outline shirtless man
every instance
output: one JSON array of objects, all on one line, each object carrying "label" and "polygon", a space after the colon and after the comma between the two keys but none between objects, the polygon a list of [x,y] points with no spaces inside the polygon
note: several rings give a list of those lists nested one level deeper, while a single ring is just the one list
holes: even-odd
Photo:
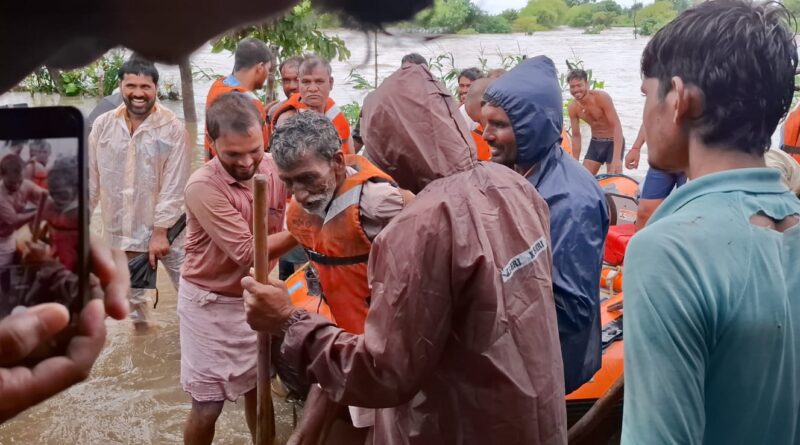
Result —
[{"label": "shirtless man", "polygon": [[583,164],[593,175],[597,174],[601,164],[608,164],[608,174],[621,174],[624,143],[621,124],[611,98],[606,92],[589,89],[587,72],[580,69],[570,71],[567,79],[571,95],[576,99],[569,104],[568,108],[572,132],[572,139],[573,155],[578,161],[581,153],[581,142],[580,119],[589,124],[592,132],[591,139]]}]

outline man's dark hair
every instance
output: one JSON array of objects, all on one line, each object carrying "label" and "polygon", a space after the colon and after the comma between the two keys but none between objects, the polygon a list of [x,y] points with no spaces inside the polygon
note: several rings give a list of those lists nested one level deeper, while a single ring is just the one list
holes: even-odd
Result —
[{"label": "man's dark hair", "polygon": [[401,65],[407,63],[412,63],[417,65],[421,65],[428,66],[427,60],[421,55],[417,53],[410,53],[406,55],[401,59]]},{"label": "man's dark hair", "polygon": [[697,131],[703,143],[713,146],[726,146],[754,154],[763,154],[770,145],[771,136],[780,120],[789,110],[793,95],[794,79],[798,58],[793,32],[785,25],[795,22],[781,3],[755,4],[748,0],[719,0],[706,2],[687,10],[655,34],[643,52],[641,69],[645,78],[656,78],[659,83],[659,98],[663,99],[671,89],[671,78],[678,76],[685,84],[695,86],[703,93],[703,113],[688,124]]},{"label": "man's dark hair", "polygon": [[263,41],[253,38],[245,38],[239,42],[235,51],[234,58],[234,66],[233,71],[236,72],[244,69],[248,69],[258,64],[262,63],[271,62],[273,58],[270,49]]},{"label": "man's dark hair", "polygon": [[465,77],[473,81],[478,79],[484,77],[482,71],[475,67],[471,67],[473,68],[469,68],[462,70],[459,74],[458,79]]},{"label": "man's dark hair", "polygon": [[242,135],[247,135],[250,129],[254,127],[261,128],[264,124],[261,114],[254,104],[252,98],[244,94],[234,91],[220,95],[212,104],[208,109],[206,113],[206,123],[208,134],[212,140],[216,140],[221,136],[232,132]]},{"label": "man's dark hair", "polygon": [[0,175],[4,175],[12,173],[21,173],[25,166],[23,159],[19,155],[13,154],[8,154],[0,160]]},{"label": "man's dark hair", "polygon": [[588,81],[588,75],[586,71],[582,69],[574,69],[570,70],[567,76],[567,82],[571,82],[573,80],[581,80],[589,82]]},{"label": "man's dark hair", "polygon": [[295,67],[299,72],[299,68],[303,61],[303,58],[299,56],[293,56],[283,61],[279,66],[279,72],[283,73],[282,72],[285,67]]},{"label": "man's dark hair", "polygon": [[151,62],[135,54],[134,53],[126,62],[122,64],[118,72],[118,76],[119,80],[123,80],[126,74],[150,76],[152,79],[154,84],[158,84],[159,77],[159,73],[154,64]]}]

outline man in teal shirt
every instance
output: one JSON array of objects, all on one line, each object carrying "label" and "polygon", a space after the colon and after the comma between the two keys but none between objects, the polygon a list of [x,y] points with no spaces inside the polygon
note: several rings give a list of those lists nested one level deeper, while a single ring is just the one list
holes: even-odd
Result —
[{"label": "man in teal shirt", "polygon": [[798,56],[786,11],[780,4],[755,5],[743,0],[717,0],[687,10],[652,37],[642,56],[643,92],[646,98],[643,116],[648,141],[650,165],[666,171],[685,171],[690,181],[667,198],[643,230],[634,237],[627,252],[625,283],[625,400],[622,444],[800,444],[800,216],[800,202],[781,182],[778,172],[765,167],[764,154],[770,145],[770,136],[791,105]]}]

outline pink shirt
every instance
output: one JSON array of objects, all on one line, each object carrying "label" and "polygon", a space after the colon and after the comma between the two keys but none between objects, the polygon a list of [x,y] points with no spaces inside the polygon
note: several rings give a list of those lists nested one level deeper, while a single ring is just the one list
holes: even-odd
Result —
[{"label": "pink shirt", "polygon": [[[186,254],[181,277],[202,289],[229,297],[241,297],[243,290],[239,281],[247,275],[253,264],[254,251],[252,229],[253,196],[252,181],[237,181],[221,166],[220,159],[216,157],[191,175],[186,188],[185,199],[187,213]],[[278,178],[276,166],[270,154],[265,154],[258,171],[267,175],[269,204],[268,233],[275,233],[281,230],[285,213],[287,191],[283,182]],[[269,262],[271,269],[277,258]]]}]

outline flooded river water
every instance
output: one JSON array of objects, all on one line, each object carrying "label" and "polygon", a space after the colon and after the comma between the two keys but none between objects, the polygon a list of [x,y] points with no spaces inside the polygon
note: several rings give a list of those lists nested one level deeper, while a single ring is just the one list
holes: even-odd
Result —
[{"label": "flooded river water", "polygon": [[[0,426],[0,445],[13,444],[61,445],[66,444],[174,444],[182,442],[182,425],[190,407],[189,399],[179,386],[179,344],[175,294],[163,270],[159,275],[160,302],[153,314],[157,327],[156,331],[142,335],[136,335],[130,322],[109,321],[108,342],[89,380],[38,406]],[[635,139],[640,124],[643,99],[640,93],[639,59],[647,39],[634,39],[631,29],[613,29],[598,35],[585,35],[580,30],[564,29],[531,35],[486,35],[445,37],[426,42],[416,37],[380,37],[378,67],[380,79],[397,68],[403,55],[411,51],[430,57],[443,53],[452,53],[457,67],[477,66],[480,54],[488,59],[488,67],[499,65],[500,54],[549,55],[563,73],[566,69],[565,59],[581,58],[587,68],[593,68],[595,78],[605,80],[605,89],[612,96],[620,116],[628,146]],[[341,104],[361,99],[363,94],[344,82],[350,70],[366,60],[368,43],[363,34],[341,30],[340,34],[353,53],[350,62],[334,62],[334,99]],[[241,403],[227,405],[217,425],[216,444],[247,444],[249,439]],[[0,96],[0,104],[25,102],[35,105],[67,104],[76,106],[87,114],[96,103],[96,99],[63,98],[51,96],[32,98],[28,93],[11,93]],[[230,54],[211,54],[208,46],[194,54],[193,63],[204,70],[220,74],[228,73],[233,63]],[[279,443],[284,442],[291,428],[292,411],[287,404],[277,402]],[[195,80],[195,100],[201,119],[210,80]],[[164,82],[180,83],[176,67],[159,66]],[[370,80],[374,74],[371,64],[357,69]],[[166,102],[168,106],[182,116],[180,102]],[[631,174],[641,177],[646,167],[644,161],[640,170]]]}]

